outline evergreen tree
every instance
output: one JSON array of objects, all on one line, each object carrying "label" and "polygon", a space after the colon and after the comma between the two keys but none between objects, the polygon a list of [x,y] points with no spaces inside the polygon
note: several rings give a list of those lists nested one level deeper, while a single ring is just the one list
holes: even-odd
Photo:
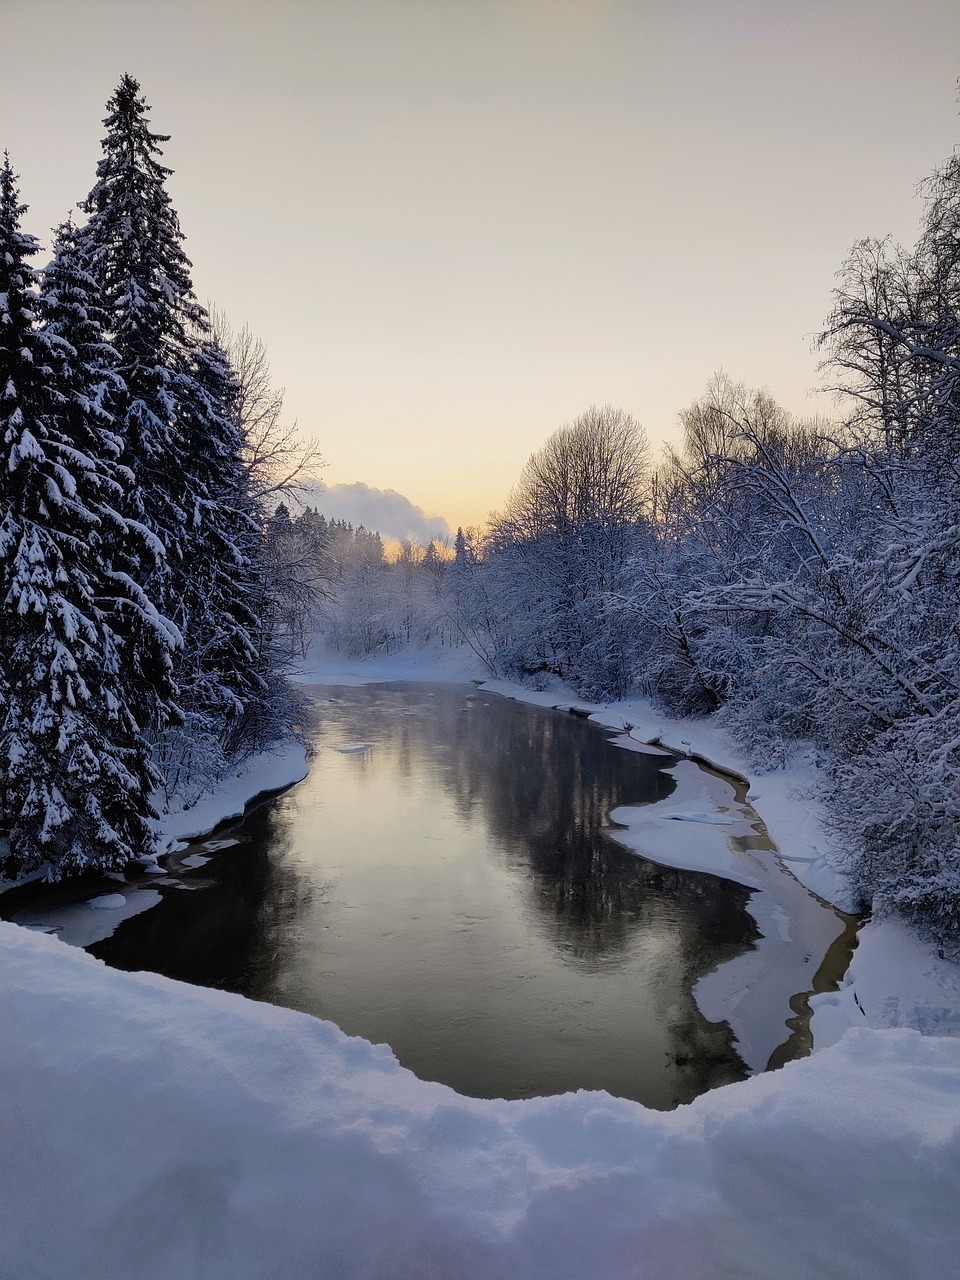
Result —
[{"label": "evergreen tree", "polygon": [[197,717],[225,743],[236,738],[242,720],[250,721],[268,689],[257,645],[262,585],[263,535],[256,502],[251,498],[242,451],[243,440],[236,421],[237,382],[221,349],[210,340],[199,341],[182,382],[184,391],[177,423],[184,470],[191,480],[192,508],[180,537],[184,591],[179,595],[174,618],[188,641],[177,669],[181,700],[190,718]]},{"label": "evergreen tree", "polygon": [[206,327],[205,312],[195,299],[178,219],[164,185],[171,172],[157,160],[167,136],[149,131],[146,105],[136,80],[125,74],[109,103],[102,158],[97,167],[97,181],[82,207],[90,216],[82,234],[83,247],[101,292],[110,339],[117,353],[123,388],[115,397],[113,407],[126,461],[136,481],[129,492],[127,514],[141,522],[166,550],[165,561],[152,559],[134,566],[142,586],[151,581],[151,591],[161,604],[177,596],[177,563],[190,497],[184,498],[184,479],[176,428],[178,407],[186,392],[193,329]]},{"label": "evergreen tree", "polygon": [[159,161],[166,136],[151,131],[138,82],[125,74],[110,102],[96,183],[83,207],[90,216],[83,233],[83,247],[100,287],[123,386],[112,402],[133,482],[123,512],[155,538],[163,556],[133,556],[129,574],[178,625],[183,638],[172,691],[155,690],[153,727],[162,757],[184,736],[175,729],[164,743],[164,732],[186,718],[188,732],[224,742],[226,724],[236,727],[251,702],[263,697],[268,682],[254,664],[260,650],[254,641],[261,588],[254,565],[260,540],[238,424],[239,389],[222,353],[209,340],[209,319],[194,295],[178,219],[164,186],[171,171]]},{"label": "evergreen tree", "polygon": [[[152,613],[138,589],[113,576],[104,559],[127,532],[115,510],[125,477],[116,463],[118,448],[104,404],[108,361],[85,276],[73,251],[72,229],[63,228],[44,294],[38,297],[37,276],[28,262],[37,244],[19,229],[23,206],[7,159],[0,177],[0,377],[3,388],[3,454],[0,469],[0,630],[4,636],[4,710],[0,739],[12,870],[29,870],[46,864],[50,878],[88,866],[115,867],[152,850],[148,796],[153,780],[137,724],[123,696],[120,642],[110,623],[122,610]],[[38,314],[48,322],[38,329]]]}]

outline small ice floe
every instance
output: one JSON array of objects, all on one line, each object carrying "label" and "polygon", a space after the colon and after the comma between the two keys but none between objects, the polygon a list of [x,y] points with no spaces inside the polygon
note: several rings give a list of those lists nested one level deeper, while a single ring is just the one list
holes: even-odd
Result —
[{"label": "small ice floe", "polygon": [[472,693],[465,695],[465,701],[474,701],[478,700],[478,694]]},{"label": "small ice floe", "polygon": [[718,813],[698,812],[688,813],[670,813],[661,815],[665,818],[673,820],[715,825],[727,826],[736,824],[737,819],[728,815]]},{"label": "small ice floe", "polygon": [[126,907],[126,899],[123,894],[105,894],[86,901],[86,905],[92,908],[113,910]]},{"label": "small ice floe", "polygon": [[186,867],[193,869],[197,869],[205,865],[211,860],[207,857],[200,854],[192,854],[180,859],[180,865]]},{"label": "small ice floe", "polygon": [[123,921],[158,904],[163,898],[155,889],[139,889],[131,886],[126,895],[115,893],[102,894],[88,900],[82,900],[38,911],[24,910],[13,917],[14,923],[43,932],[56,934],[63,942],[80,947],[87,947],[112,935]]},{"label": "small ice floe", "polygon": [[343,743],[331,745],[331,749],[342,754],[361,754],[366,752],[372,750],[375,744],[368,742],[358,742],[354,743]]}]

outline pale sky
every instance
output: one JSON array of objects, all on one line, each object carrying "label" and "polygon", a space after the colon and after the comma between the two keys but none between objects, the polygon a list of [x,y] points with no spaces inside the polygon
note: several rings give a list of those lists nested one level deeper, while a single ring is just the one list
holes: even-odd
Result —
[{"label": "pale sky", "polygon": [[321,443],[328,482],[395,490],[453,525],[479,523],[504,500],[529,454],[592,403],[612,402],[635,414],[655,443],[675,436],[677,416],[716,370],[769,390],[794,413],[828,413],[810,345],[829,308],[834,274],[854,240],[872,234],[914,242],[921,208],[915,187],[959,142],[956,81],[960,70],[959,0],[100,0],[0,0],[0,148],[8,147],[29,209],[25,227],[43,240],[94,181],[106,101],[125,70],[141,81],[155,130],[172,135],[164,156],[199,295],[264,339],[291,418]]}]

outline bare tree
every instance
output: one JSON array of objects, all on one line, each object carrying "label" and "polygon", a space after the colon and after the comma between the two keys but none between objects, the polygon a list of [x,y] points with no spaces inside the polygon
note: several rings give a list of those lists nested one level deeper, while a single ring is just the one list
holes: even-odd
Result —
[{"label": "bare tree", "polygon": [[252,494],[271,508],[282,498],[298,500],[304,486],[318,479],[325,464],[318,443],[301,437],[296,424],[283,422],[284,389],[274,386],[266,345],[245,325],[237,331],[233,328],[222,311],[211,305],[209,314],[213,340],[226,354],[237,379],[236,415],[244,440],[244,455]]},{"label": "bare tree", "polygon": [[531,455],[501,517],[495,522],[498,528],[532,537],[545,532],[561,535],[590,526],[613,528],[636,522],[644,516],[649,487],[648,474],[649,451],[642,427],[624,410],[609,405],[590,408],[573,423],[559,428],[539,451]]},{"label": "bare tree", "polygon": [[528,461],[504,512],[494,520],[489,541],[491,574],[502,583],[504,607],[517,623],[515,651],[506,664],[524,673],[546,672],[577,680],[587,693],[620,692],[626,669],[621,636],[602,622],[607,596],[618,589],[623,571],[634,551],[649,507],[648,447],[643,429],[627,412],[609,405],[591,408],[571,424],[561,427]]}]

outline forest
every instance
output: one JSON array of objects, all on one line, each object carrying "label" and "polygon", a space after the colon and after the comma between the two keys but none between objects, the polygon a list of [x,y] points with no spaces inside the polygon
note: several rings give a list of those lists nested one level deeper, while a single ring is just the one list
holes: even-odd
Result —
[{"label": "forest", "polygon": [[561,680],[596,702],[640,692],[675,714],[719,716],[759,764],[772,769],[798,751],[815,752],[838,850],[865,909],[903,914],[956,956],[960,937],[960,158],[953,156],[927,180],[916,246],[863,239],[843,262],[818,346],[839,413],[809,420],[794,418],[767,393],[717,374],[681,416],[677,444],[655,459],[639,423],[614,405],[589,408],[531,455],[504,507],[485,528],[459,529],[454,545],[384,547],[377,533],[328,519],[296,498],[303,458],[282,425],[262,346],[198,304],[159,157],[165,137],[151,132],[138,83],[126,75],[109,104],[102,158],[80,222],[58,228],[51,265],[40,273],[9,158],[0,179],[0,375],[4,462],[0,477],[0,603],[4,653],[0,674],[0,840],[8,875],[44,868],[50,878],[152,856],[152,819],[166,792],[213,784],[231,759],[269,745],[296,720],[297,704],[283,671],[315,642],[358,656],[410,648],[469,645],[490,673],[542,685]]}]

